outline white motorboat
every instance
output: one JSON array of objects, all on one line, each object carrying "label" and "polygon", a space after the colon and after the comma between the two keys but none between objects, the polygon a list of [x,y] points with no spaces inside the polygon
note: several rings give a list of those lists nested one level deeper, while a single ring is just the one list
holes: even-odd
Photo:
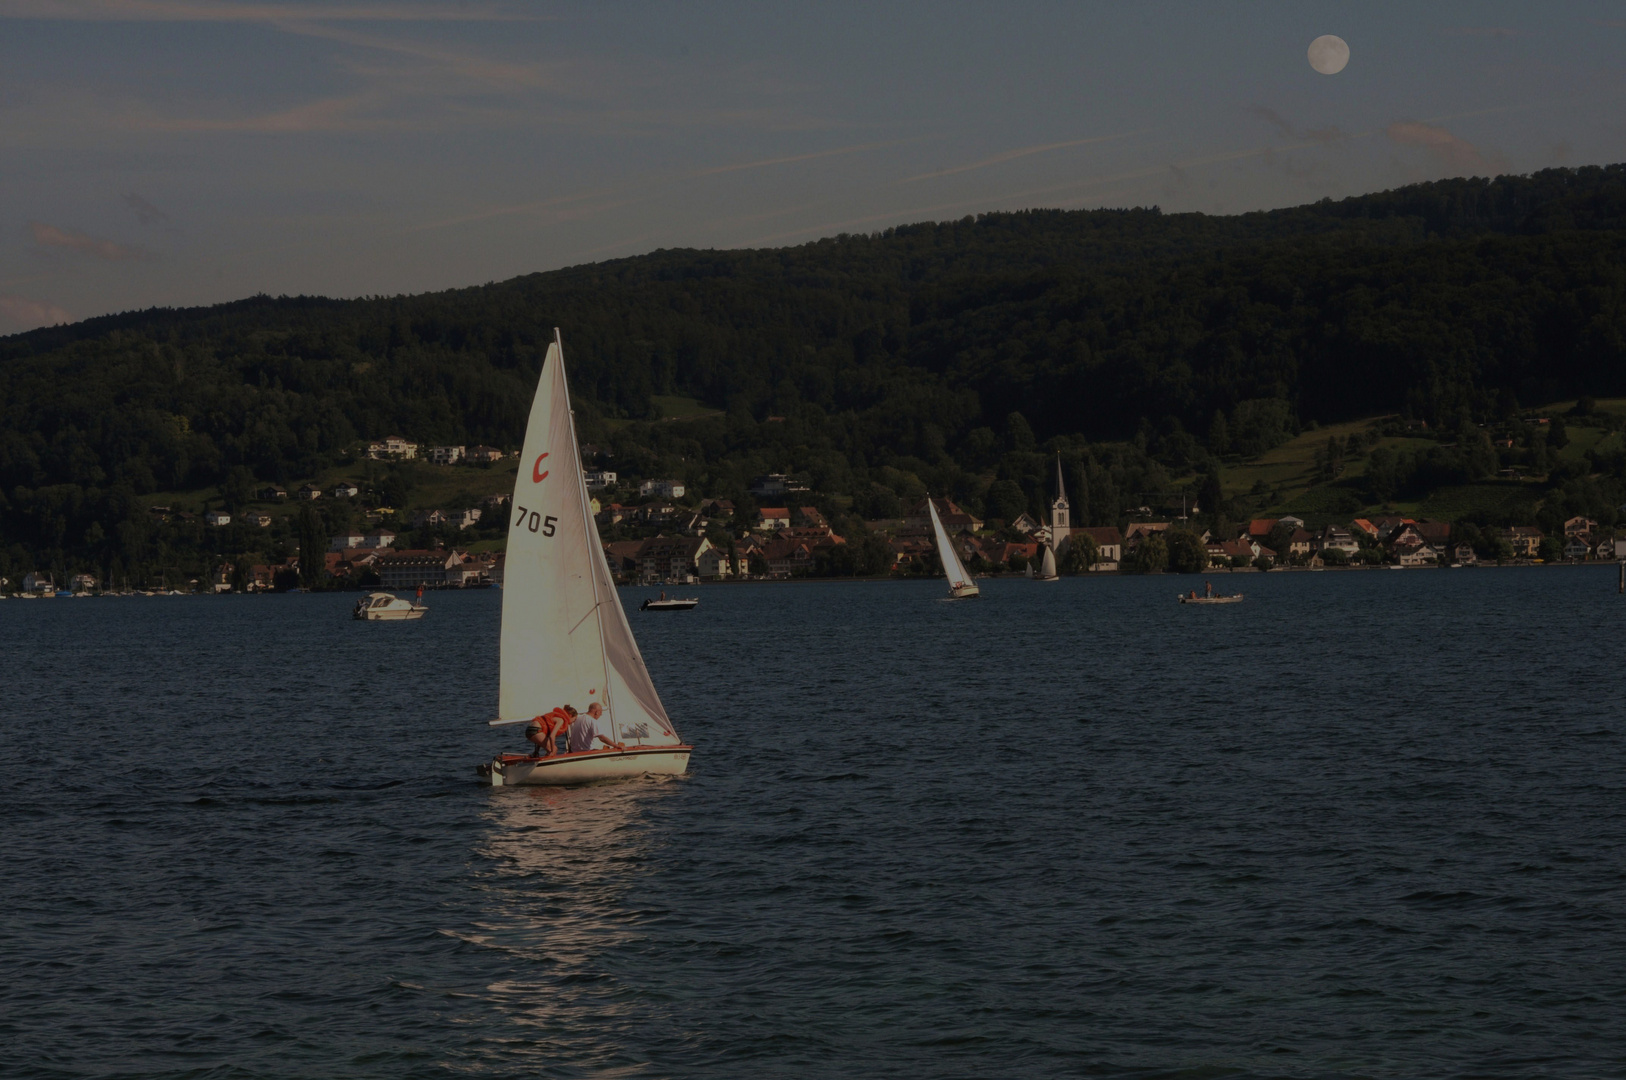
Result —
[{"label": "white motorboat", "polygon": [[1238,603],[1243,600],[1243,594],[1239,593],[1226,595],[1197,595],[1193,593],[1178,595],[1178,599],[1181,604],[1194,604],[1205,605]]},{"label": "white motorboat", "polygon": [[544,360],[525,435],[509,525],[502,606],[498,716],[491,726],[525,723],[567,703],[585,713],[593,702],[605,709],[597,724],[603,748],[550,755],[501,754],[476,768],[490,786],[565,785],[650,774],[683,774],[693,748],[680,739],[653,685],[619,599],[588,503],[558,331]]},{"label": "white motorboat", "polygon": [[426,606],[383,592],[374,592],[357,601],[353,611],[353,618],[360,620],[377,621],[393,621],[419,619],[427,612]]},{"label": "white motorboat", "polygon": [[659,599],[645,599],[639,606],[640,611],[661,611],[688,610],[697,606],[699,598],[666,598],[663,593]]},{"label": "white motorboat", "polygon": [[951,598],[955,599],[976,597],[980,595],[980,591],[965,568],[949,537],[937,511],[934,500],[928,497],[927,503],[940,560],[950,587]]}]

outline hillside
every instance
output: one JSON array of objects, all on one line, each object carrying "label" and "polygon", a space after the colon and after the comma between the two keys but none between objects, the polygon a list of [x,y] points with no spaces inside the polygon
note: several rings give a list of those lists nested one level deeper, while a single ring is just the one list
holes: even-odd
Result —
[{"label": "hillside", "polygon": [[[624,476],[680,476],[694,492],[740,498],[754,473],[801,473],[830,510],[877,518],[930,487],[996,518],[1039,504],[1054,451],[1062,453],[1086,520],[1111,523],[1145,501],[1218,482],[1229,514],[1279,507],[1338,514],[1350,507],[1392,504],[1488,517],[1531,514],[1581,500],[1599,520],[1619,502],[1613,454],[1534,446],[1514,424],[1534,403],[1626,396],[1626,166],[1428,184],[1288,210],[1224,217],[1139,210],[994,214],[768,251],[668,251],[425,296],[347,300],[259,297],[208,308],[135,312],[0,339],[0,575],[38,565],[119,575],[165,565],[196,572],[218,555],[273,554],[290,543],[285,531],[207,534],[154,519],[149,504],[248,508],[259,485],[351,475],[408,507],[484,494],[490,478],[437,474],[432,466],[370,473],[354,454],[361,440],[399,433],[424,443],[515,443],[552,326],[563,328],[584,437],[610,448]],[[1383,433],[1311,486],[1315,445],[1378,429],[1362,418],[1390,415],[1429,425],[1421,442]],[[1488,455],[1461,449],[1495,433],[1515,442]],[[1607,406],[1571,428],[1609,434]],[[1475,485],[1513,484],[1497,498]]]}]

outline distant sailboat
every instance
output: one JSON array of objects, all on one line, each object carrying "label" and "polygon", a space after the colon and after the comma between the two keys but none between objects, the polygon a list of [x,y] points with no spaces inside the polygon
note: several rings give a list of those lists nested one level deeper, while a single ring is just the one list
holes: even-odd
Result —
[{"label": "distant sailboat", "polygon": [[940,560],[950,586],[952,598],[966,598],[980,596],[980,591],[965,568],[951,541],[936,509],[934,501],[928,497],[927,504]]},{"label": "distant sailboat", "polygon": [[1058,580],[1058,572],[1054,552],[1048,544],[1043,544],[1042,549],[1041,567],[1034,580],[1048,582]]},{"label": "distant sailboat", "polygon": [[641,774],[684,774],[692,748],[680,739],[653,685],[619,600],[589,506],[557,331],[548,350],[528,422],[513,500],[506,553],[500,645],[499,717],[492,726],[523,723],[568,703],[585,713],[592,702],[606,709],[598,723],[600,733],[619,746],[542,756],[503,753],[478,770],[493,785],[563,785]]}]

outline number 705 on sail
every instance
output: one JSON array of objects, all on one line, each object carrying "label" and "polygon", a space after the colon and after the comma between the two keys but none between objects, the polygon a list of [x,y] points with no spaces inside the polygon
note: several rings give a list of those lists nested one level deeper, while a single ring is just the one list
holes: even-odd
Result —
[{"label": "number 705 on sail", "polygon": [[530,511],[520,505],[517,509],[518,515],[514,523],[514,527],[526,527],[529,532],[536,533],[540,530],[542,535],[546,537],[554,537],[556,530],[557,517],[551,515],[543,517],[536,511]]}]

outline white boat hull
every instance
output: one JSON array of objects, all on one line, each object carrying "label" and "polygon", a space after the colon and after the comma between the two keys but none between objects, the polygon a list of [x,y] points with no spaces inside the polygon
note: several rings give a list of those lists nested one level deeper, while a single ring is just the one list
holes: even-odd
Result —
[{"label": "white boat hull", "polygon": [[427,609],[420,606],[414,606],[408,609],[385,609],[373,611],[367,611],[364,616],[367,621],[393,621],[417,619],[422,618]]},{"label": "white boat hull", "polygon": [[692,746],[630,748],[624,751],[607,750],[558,755],[552,758],[529,757],[520,755],[500,755],[492,761],[477,767],[480,776],[494,787],[509,786],[564,786],[650,775],[683,775],[686,771]]},{"label": "white boat hull", "polygon": [[951,598],[955,599],[968,598],[972,598],[980,596],[980,588],[974,585],[965,585],[963,586],[951,586]]}]

